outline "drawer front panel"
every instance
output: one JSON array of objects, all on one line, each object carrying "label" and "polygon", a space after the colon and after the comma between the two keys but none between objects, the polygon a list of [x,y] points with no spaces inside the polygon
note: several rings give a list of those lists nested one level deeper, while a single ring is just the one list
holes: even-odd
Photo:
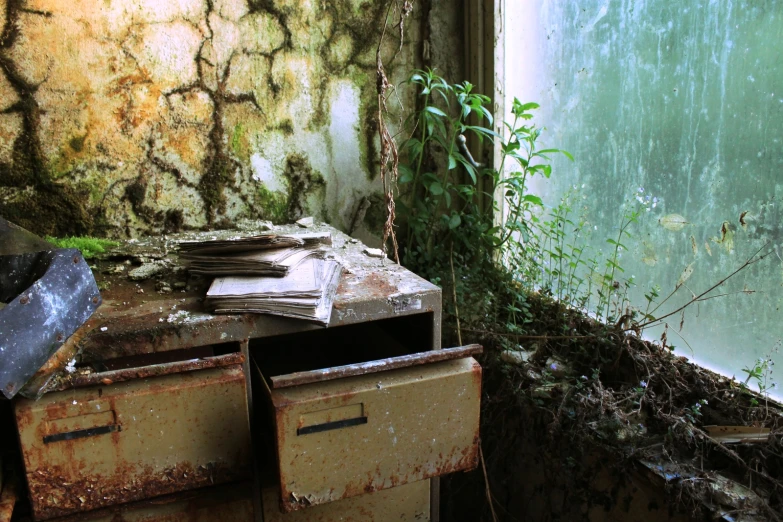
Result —
[{"label": "drawer front panel", "polygon": [[477,465],[481,379],[481,369],[476,360],[468,358],[271,391],[275,414],[282,507],[285,511],[291,511],[422,480],[456,471],[471,469]]},{"label": "drawer front panel", "polygon": [[280,510],[279,501],[279,491],[275,488],[263,489],[264,522],[427,522],[431,520],[430,511],[430,482],[426,480],[337,501],[303,510],[286,513]]},{"label": "drawer front panel", "polygon": [[28,483],[35,519],[40,520],[248,477],[251,473],[250,442],[245,379],[241,365],[117,383],[107,386],[74,389],[45,395],[39,402],[25,400],[17,402],[16,415]]},{"label": "drawer front panel", "polygon": [[228,522],[255,522],[253,503],[253,483],[236,483],[234,484],[203,488],[197,491],[175,494],[149,501],[142,501],[55,519],[50,522]]}]

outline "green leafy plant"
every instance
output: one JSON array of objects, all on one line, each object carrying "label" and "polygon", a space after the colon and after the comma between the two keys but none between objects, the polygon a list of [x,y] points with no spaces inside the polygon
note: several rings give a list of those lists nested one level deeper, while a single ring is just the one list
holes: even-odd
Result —
[{"label": "green leafy plant", "polygon": [[[529,318],[523,275],[536,263],[529,258],[520,254],[537,241],[534,229],[543,206],[541,198],[528,192],[528,182],[535,174],[547,178],[552,174],[551,154],[562,154],[572,159],[570,154],[561,150],[538,148],[538,141],[543,131],[531,123],[537,104],[514,101],[512,106],[513,122],[504,122],[505,139],[489,128],[493,123],[488,97],[477,93],[469,82],[451,84],[432,70],[415,70],[407,82],[418,90],[419,106],[406,122],[410,137],[400,146],[397,210],[404,222],[402,234],[402,263],[437,284],[453,280],[458,296],[470,291],[471,285],[486,284],[489,274],[495,274],[498,291],[508,295],[499,309],[492,312],[505,314],[505,324],[511,330],[518,331]],[[492,169],[475,162],[466,143],[472,137],[482,144],[488,140],[500,147],[500,163]],[[495,223],[496,215],[500,210],[494,194],[501,194],[506,215],[502,226]],[[490,299],[480,307],[492,308],[495,304]],[[505,269],[497,263],[499,258],[506,264]]]},{"label": "green leafy plant", "polygon": [[[405,250],[403,256],[404,264],[422,267],[443,265],[442,254],[438,252],[443,245],[454,244],[456,253],[463,254],[467,247],[478,244],[482,246],[491,241],[491,213],[480,212],[479,199],[487,195],[480,190],[484,179],[492,174],[479,166],[465,150],[466,135],[475,135],[481,140],[494,137],[495,133],[489,128],[468,123],[471,115],[476,115],[479,122],[486,120],[491,126],[493,117],[485,105],[489,103],[488,97],[473,92],[473,86],[468,82],[452,85],[430,70],[419,70],[410,75],[409,83],[417,88],[422,99],[421,108],[407,120],[412,129],[411,137],[400,146],[403,159],[399,166],[400,196],[397,203],[406,225],[404,237]],[[446,168],[439,167],[437,162],[429,161],[434,157],[441,158]],[[446,111],[455,112],[455,116],[449,116]]]},{"label": "green leafy plant", "polygon": [[[773,379],[773,372],[774,362],[772,355],[779,350],[780,340],[772,351],[762,357],[758,358],[752,366],[747,366],[742,368],[742,372],[747,375],[746,379],[740,383],[741,388],[748,390],[749,381],[754,381],[758,389],[758,392],[765,397],[765,402],[768,402],[771,391],[777,388],[777,383]],[[750,401],[753,406],[758,406],[760,402],[755,398],[751,396]]]}]

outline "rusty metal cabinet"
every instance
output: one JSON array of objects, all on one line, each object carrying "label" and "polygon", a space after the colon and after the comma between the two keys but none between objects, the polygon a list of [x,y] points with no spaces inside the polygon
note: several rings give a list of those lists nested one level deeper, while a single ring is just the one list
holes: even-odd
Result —
[{"label": "rusty metal cabinet", "polygon": [[37,520],[210,485],[250,478],[252,473],[245,379],[242,366],[231,366],[128,381],[114,384],[73,389],[47,394],[40,401],[20,400],[16,406],[16,416],[33,513]]},{"label": "rusty metal cabinet", "polygon": [[[383,522],[394,520],[438,520],[437,475],[476,466],[481,367],[466,353],[449,360],[430,359],[424,355],[440,349],[441,289],[388,261],[365,256],[361,244],[327,226],[315,228],[332,231],[335,253],[345,266],[328,329],[301,321],[262,315],[212,315],[204,312],[201,302],[208,282],[196,280],[177,268],[173,236],[128,242],[96,266],[104,304],[74,336],[78,349],[75,374],[51,380],[41,401],[16,401],[17,424],[35,520],[67,515],[69,520],[92,520],[105,511],[120,520],[180,520],[167,511],[193,502],[167,504],[159,518],[143,499],[200,488],[206,498],[223,483],[244,484],[252,474],[256,481],[231,520],[247,520],[246,505],[252,499],[255,520],[360,520]],[[145,281],[128,281],[127,272],[137,263],[154,263],[171,269]],[[375,369],[312,382],[301,382],[301,373],[320,374],[347,366]],[[226,520],[217,514],[203,509],[197,520]],[[400,366],[386,362],[412,359],[421,363]],[[281,386],[287,376],[293,378],[294,386]],[[39,375],[37,382],[49,382],[49,375]],[[169,291],[160,292],[164,280]]]}]

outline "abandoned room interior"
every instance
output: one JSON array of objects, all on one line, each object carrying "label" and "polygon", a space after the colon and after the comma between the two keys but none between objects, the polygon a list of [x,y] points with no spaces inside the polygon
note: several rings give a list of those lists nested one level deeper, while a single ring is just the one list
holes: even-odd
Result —
[{"label": "abandoned room interior", "polygon": [[783,335],[783,2],[779,0],[172,0],[0,0],[0,522],[268,522],[777,521],[783,519],[783,412],[776,371]]}]

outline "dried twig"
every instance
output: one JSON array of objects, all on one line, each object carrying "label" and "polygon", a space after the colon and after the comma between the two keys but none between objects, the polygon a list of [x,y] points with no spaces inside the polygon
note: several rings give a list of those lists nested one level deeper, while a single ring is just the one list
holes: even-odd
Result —
[{"label": "dried twig", "polygon": [[760,252],[770,244],[767,243],[761,247],[752,255],[739,267],[727,276],[716,283],[700,294],[695,296],[683,305],[671,312],[643,323],[635,325],[631,328],[625,330],[628,331],[635,329],[640,329],[659,324],[665,319],[679,313],[691,305],[702,300],[708,294],[717,288],[721,286],[727,281],[734,276],[751,265],[761,261],[770,255],[771,251],[763,255],[759,256]]},{"label": "dried twig", "polygon": [[493,502],[492,494],[490,489],[488,476],[484,457],[481,442],[479,439],[479,454],[484,476],[485,482],[485,490],[487,498],[490,508],[492,516],[493,522],[497,522],[497,517],[495,513]]},{"label": "dried twig", "polygon": [[456,283],[453,260],[453,240],[450,246],[450,261],[452,281],[452,294],[454,303],[456,324],[456,328],[459,345],[462,346],[462,340],[458,307],[457,298],[456,287]]},{"label": "dried twig", "polygon": [[[380,174],[384,192],[387,214],[383,235],[383,251],[387,252],[387,241],[391,239],[395,262],[400,263],[396,234],[394,229],[395,209],[394,192],[398,176],[399,155],[395,140],[389,130],[385,119],[388,109],[386,104],[387,92],[390,86],[383,64],[381,53],[382,46],[388,24],[388,20],[392,7],[399,4],[398,1],[389,3],[381,35],[376,52],[376,86],[378,98],[378,112],[377,116],[380,142]],[[402,48],[404,33],[404,21],[413,9],[411,0],[405,0],[399,8],[400,12],[400,18],[397,26],[400,32],[400,49]]]},{"label": "dried twig", "polygon": [[[600,338],[600,336],[594,335],[531,335],[508,333],[498,332],[486,330],[462,328],[461,331],[471,333],[509,337],[520,339],[541,340],[560,340],[583,339],[587,338],[594,339]],[[448,327],[451,325],[445,325]]]}]

